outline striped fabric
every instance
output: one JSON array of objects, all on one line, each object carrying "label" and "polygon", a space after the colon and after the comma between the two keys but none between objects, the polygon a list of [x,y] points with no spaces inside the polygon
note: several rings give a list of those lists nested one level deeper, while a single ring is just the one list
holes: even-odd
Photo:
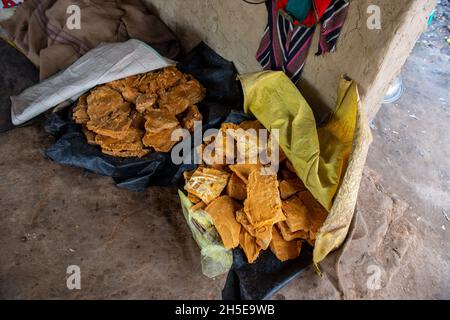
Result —
[{"label": "striped fabric", "polygon": [[[277,8],[277,0],[267,0],[266,4],[269,16],[268,23],[263,35],[256,57],[265,70],[282,70],[289,76],[294,83],[298,81],[301,75],[316,27],[315,25],[308,27],[301,25],[296,25],[291,17],[283,10]],[[320,19],[321,24],[320,31],[319,48],[316,56],[326,52],[333,52],[334,50],[348,11],[348,0],[332,0],[329,6]]]}]

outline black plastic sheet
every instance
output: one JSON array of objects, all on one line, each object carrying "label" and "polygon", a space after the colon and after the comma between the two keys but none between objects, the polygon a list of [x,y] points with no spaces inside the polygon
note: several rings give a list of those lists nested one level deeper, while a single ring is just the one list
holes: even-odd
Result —
[{"label": "black plastic sheet", "polygon": [[[73,122],[71,118],[71,107],[50,114],[45,126],[46,131],[52,134],[56,139],[55,143],[46,150],[46,155],[54,162],[77,167],[102,175],[111,176],[119,187],[133,191],[143,191],[146,187],[154,185],[163,186],[172,185],[175,175],[179,170],[179,166],[172,163],[170,153],[155,152],[141,158],[117,158],[102,153],[99,147],[88,144],[84,135],[81,130],[81,126]],[[198,106],[203,116],[203,129],[218,127],[223,121],[232,109],[242,109],[242,90],[238,82],[236,69],[232,63],[222,58],[204,43],[200,43],[197,47],[192,50],[177,66],[179,70],[193,75],[206,89],[206,97]]]}]

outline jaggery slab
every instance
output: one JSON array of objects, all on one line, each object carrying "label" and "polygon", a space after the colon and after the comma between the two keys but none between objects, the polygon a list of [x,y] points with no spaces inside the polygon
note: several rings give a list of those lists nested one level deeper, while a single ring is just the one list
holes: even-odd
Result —
[{"label": "jaggery slab", "polygon": [[222,240],[223,244],[226,249],[231,249],[236,247],[239,245],[239,241],[241,226],[236,220],[235,216],[235,212],[239,210],[240,206],[237,202],[230,197],[225,195],[218,198],[214,200],[207,206],[205,210],[211,217],[214,225]]}]

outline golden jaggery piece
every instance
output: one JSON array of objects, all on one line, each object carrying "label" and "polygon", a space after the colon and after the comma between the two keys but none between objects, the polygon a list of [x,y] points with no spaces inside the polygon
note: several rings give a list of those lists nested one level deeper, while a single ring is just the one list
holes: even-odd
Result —
[{"label": "golden jaggery piece", "polygon": [[195,195],[207,204],[210,204],[214,199],[218,198],[226,186],[230,175],[226,172],[216,169],[203,167],[199,167],[193,174],[185,186],[185,190]]},{"label": "golden jaggery piece", "polygon": [[135,101],[137,111],[143,114],[154,109],[158,98],[159,97],[155,94],[139,94],[136,99],[136,103]]},{"label": "golden jaggery piece", "polygon": [[146,119],[145,128],[147,132],[160,132],[166,130],[174,130],[177,128],[181,128],[178,119],[173,115],[169,113],[165,110],[151,110],[146,113],[145,118]]},{"label": "golden jaggery piece", "polygon": [[202,115],[199,111],[197,106],[195,105],[190,105],[188,108],[186,113],[182,119],[182,123],[183,127],[191,132],[195,131],[194,130],[194,125],[196,121],[202,121]]},{"label": "golden jaggery piece", "polygon": [[272,225],[283,216],[281,209],[281,203],[280,194],[278,188],[278,183],[276,175],[261,173],[261,170],[254,170],[250,175],[248,179],[247,190],[247,197],[244,203],[244,211],[251,224],[256,228],[269,225]]},{"label": "golden jaggery piece", "polygon": [[185,75],[181,72],[175,67],[171,66],[173,67],[168,67],[163,69],[157,74],[156,81],[160,89],[168,89],[181,83],[183,83],[187,81]]},{"label": "golden jaggery piece", "polygon": [[306,188],[298,177],[297,179],[293,178],[295,179],[282,180],[279,185],[280,193],[282,201],[287,199],[293,195],[298,193],[299,192],[306,190]]},{"label": "golden jaggery piece", "polygon": [[248,178],[253,171],[261,169],[261,165],[259,164],[234,164],[236,165],[231,165],[230,164],[229,169],[237,175],[244,183],[248,183]]},{"label": "golden jaggery piece", "polygon": [[208,206],[202,201],[201,201],[197,203],[190,208],[191,211],[194,212],[199,210],[203,210]]},{"label": "golden jaggery piece", "polygon": [[266,250],[269,246],[269,245],[272,240],[272,231],[273,224],[268,224],[270,225],[266,225],[256,228],[255,229],[255,234],[254,236],[257,243],[263,250]]},{"label": "golden jaggery piece", "polygon": [[310,232],[310,239],[315,240],[318,232],[324,223],[328,215],[327,211],[313,196],[309,191],[299,192],[298,196],[304,204],[308,209],[308,214],[310,225],[309,234]]},{"label": "golden jaggery piece", "polygon": [[125,103],[120,93],[105,85],[93,89],[87,98],[87,113],[91,121],[100,121],[101,119],[114,117],[118,113],[130,113],[130,105]]},{"label": "golden jaggery piece", "polygon": [[301,231],[291,232],[289,228],[289,227],[285,221],[283,221],[276,224],[277,225],[282,236],[286,241],[291,241],[297,239],[302,239],[306,240],[309,239],[309,233],[305,231],[299,230]]},{"label": "golden jaggery piece", "polygon": [[247,198],[246,184],[234,173],[233,172],[228,183],[226,191],[228,195],[237,200],[243,201]]},{"label": "golden jaggery piece", "polygon": [[301,231],[309,232],[310,228],[310,223],[308,209],[297,195],[295,195],[290,198],[282,202],[282,209],[286,217],[286,222],[291,232]]},{"label": "golden jaggery piece", "polygon": [[218,198],[214,200],[207,206],[205,210],[211,217],[214,225],[219,234],[226,249],[231,249],[236,247],[239,245],[239,241],[241,226],[235,219],[235,212],[239,210],[240,206],[237,202],[230,197],[225,195]]},{"label": "golden jaggery piece", "polygon": [[255,236],[255,229],[250,223],[247,218],[245,213],[244,210],[241,209],[236,212],[236,219],[250,235]]},{"label": "golden jaggery piece", "polygon": [[173,131],[182,127],[180,126],[171,129],[167,129],[160,131],[156,132],[148,131],[146,132],[142,141],[145,146],[149,147],[153,147],[156,151],[161,152],[169,152],[173,147],[176,144],[181,140],[181,137],[176,140],[172,140],[172,135]]},{"label": "golden jaggery piece", "polygon": [[[247,218],[245,213],[243,210],[239,210],[236,214],[236,219],[250,235],[255,238],[255,240],[260,247],[265,251],[268,247],[272,238],[272,233],[271,231],[273,224],[263,226],[256,228],[252,225]],[[275,220],[275,223],[277,223],[285,220],[284,214]]]},{"label": "golden jaggery piece", "polygon": [[203,100],[204,96],[204,89],[197,80],[193,79],[186,82],[173,87],[167,92],[164,95],[160,96],[159,105],[160,108],[165,109],[175,116],[183,112],[190,106],[198,103]]},{"label": "golden jaggery piece", "polygon": [[259,255],[261,248],[256,242],[256,239],[253,237],[251,235],[248,231],[243,228],[241,228],[239,243],[245,254],[249,263],[254,263]]},{"label": "golden jaggery piece", "polygon": [[287,241],[283,238],[277,228],[273,226],[272,231],[272,240],[270,244],[270,249],[280,261],[285,261],[297,258],[300,255],[302,242],[301,240]]},{"label": "golden jaggery piece", "polygon": [[87,113],[87,96],[90,94],[88,93],[81,95],[76,106],[74,107],[73,111],[73,115],[72,115],[75,122],[75,123],[82,124],[86,124],[90,119],[88,114]]}]

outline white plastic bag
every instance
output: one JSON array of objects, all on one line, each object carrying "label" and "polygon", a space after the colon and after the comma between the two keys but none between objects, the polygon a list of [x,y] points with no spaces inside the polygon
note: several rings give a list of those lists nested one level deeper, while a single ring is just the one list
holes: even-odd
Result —
[{"label": "white plastic bag", "polygon": [[163,57],[147,44],[138,40],[132,39],[122,43],[102,44],[88,52],[65,70],[24,91],[20,95],[11,97],[12,104],[11,109],[11,117],[13,125],[20,125],[56,106],[66,101],[73,102],[85,92],[98,85],[130,76],[163,68],[175,64],[172,60]]}]

